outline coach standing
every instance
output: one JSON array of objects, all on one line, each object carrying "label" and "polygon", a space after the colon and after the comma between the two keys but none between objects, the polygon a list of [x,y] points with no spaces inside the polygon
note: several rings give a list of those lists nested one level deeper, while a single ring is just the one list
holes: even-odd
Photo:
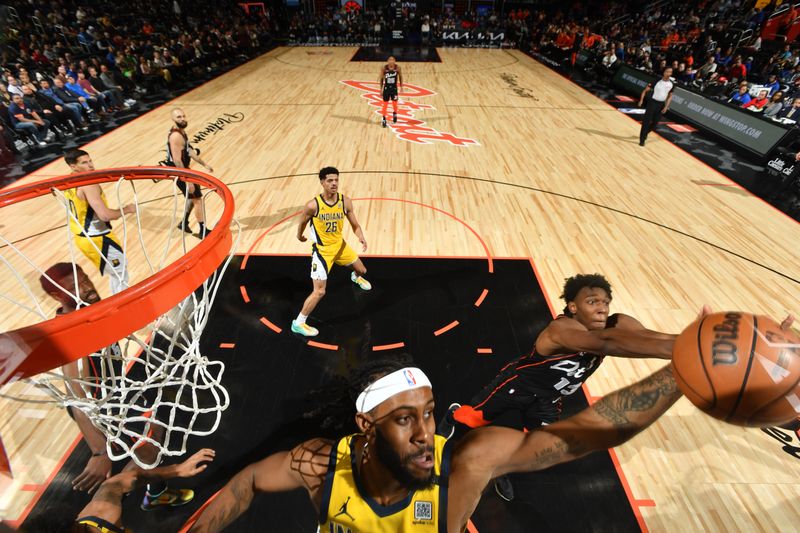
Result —
[{"label": "coach standing", "polygon": [[652,94],[648,101],[642,123],[640,134],[640,146],[644,146],[647,137],[650,131],[655,128],[662,114],[667,112],[672,98],[672,93],[674,85],[670,78],[674,70],[668,67],[664,70],[662,79],[657,82],[654,87],[649,83],[645,88],[640,95],[639,106],[641,107],[648,92],[652,90]]}]

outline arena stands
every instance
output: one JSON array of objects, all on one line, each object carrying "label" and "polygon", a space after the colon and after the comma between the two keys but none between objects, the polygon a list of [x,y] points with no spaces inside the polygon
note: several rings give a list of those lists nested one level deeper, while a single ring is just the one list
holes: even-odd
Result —
[{"label": "arena stands", "polygon": [[[243,9],[234,1],[145,0],[132,4],[94,1],[34,0],[6,7],[8,27],[0,58],[3,68],[0,116],[0,163],[59,152],[64,145],[94,132],[103,132],[137,114],[265,50],[274,39],[292,45],[344,45],[377,46],[384,44],[478,47],[511,47],[543,55],[567,67],[577,63],[606,83],[623,64],[646,73],[659,73],[669,65],[679,86],[727,105],[745,106],[744,97],[733,97],[743,82],[748,96],[760,102],[743,108],[746,112],[790,124],[783,115],[800,92],[800,48],[793,43],[800,30],[799,10],[787,3],[757,8],[755,1],[727,0],[684,2],[671,0],[574,2],[565,10],[562,2],[504,3],[502,12],[476,2],[434,5],[427,12],[414,2],[359,5],[316,2],[313,13],[274,2],[264,11]],[[9,114],[15,91],[46,125],[26,122],[19,112]],[[768,103],[758,96],[766,88]]]},{"label": "arena stands", "polygon": [[[154,0],[135,2],[33,1],[4,6],[0,64],[3,70],[0,88],[0,165],[6,166],[1,184],[9,183],[15,177],[7,166],[22,161],[24,171],[62,154],[66,146],[79,145],[113,128],[266,50],[272,43],[273,25],[270,12],[245,12],[233,4],[202,0],[190,2]],[[14,101],[14,94],[22,98],[18,105]]]}]

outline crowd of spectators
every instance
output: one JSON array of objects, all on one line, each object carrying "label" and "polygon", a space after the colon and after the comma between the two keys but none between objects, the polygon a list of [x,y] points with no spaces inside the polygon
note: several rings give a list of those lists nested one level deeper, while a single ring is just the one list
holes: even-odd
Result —
[{"label": "crowd of spectators", "polygon": [[[168,89],[243,58],[262,48],[266,36],[272,34],[296,45],[377,44],[402,39],[403,43],[503,46],[560,54],[568,62],[582,48],[598,53],[598,68],[609,74],[622,63],[659,74],[671,66],[676,80],[724,101],[770,117],[793,118],[798,111],[792,101],[800,95],[800,51],[789,43],[777,49],[763,49],[759,33],[774,8],[756,9],[754,0],[700,0],[696,2],[668,1],[647,3],[613,0],[602,2],[573,2],[567,10],[557,3],[546,3],[540,8],[515,7],[500,13],[486,8],[457,15],[450,7],[429,13],[418,12],[412,3],[389,3],[365,9],[348,7],[305,13],[301,10],[276,15],[272,10],[248,16],[232,2],[173,0],[140,0],[114,3],[103,0],[31,0],[3,16],[8,22],[5,45],[0,51],[0,64],[4,65],[0,95],[4,109],[0,109],[0,126],[15,132],[30,144],[54,143],[122,109],[134,106],[143,95]],[[744,41],[734,28],[752,31],[752,37]]]},{"label": "crowd of spectators", "polygon": [[[511,26],[523,28],[523,10],[519,10],[519,22],[517,23],[517,10],[506,16],[501,16],[494,12],[479,13],[471,12],[458,15],[449,7],[439,14],[419,13],[413,8],[396,8],[387,6],[382,8],[348,9],[332,10],[317,14],[294,13],[287,22],[286,36],[290,44],[323,45],[374,45],[391,43],[399,39],[405,44],[448,45],[447,41],[443,39],[443,32],[457,32],[468,36],[458,42],[458,46],[472,46],[486,41],[490,33],[504,33],[510,37],[498,42],[493,42],[493,46],[514,46],[509,29],[509,21],[515,22]],[[526,17],[530,15],[530,11],[524,10]]]},{"label": "crowd of spectators", "polygon": [[233,3],[204,0],[142,0],[119,2],[100,0],[30,0],[13,8],[0,7],[3,22],[2,31],[0,97],[0,126],[3,136],[0,149],[16,151],[26,146],[33,147],[65,142],[67,138],[103,124],[119,112],[136,112],[140,102],[152,95],[178,91],[188,84],[221,71],[252,56],[268,43],[272,29],[270,11],[247,15]]},{"label": "crowd of spectators", "polygon": [[[610,73],[622,63],[660,75],[666,67],[672,67],[675,80],[726,102],[771,117],[780,117],[790,109],[792,100],[800,94],[800,48],[787,44],[772,50],[762,49],[760,31],[775,8],[775,1],[763,9],[756,8],[754,0],[704,0],[689,2],[675,0],[663,2],[574,2],[567,11],[561,6],[537,9],[515,8],[501,14],[487,9],[459,14],[447,8],[434,14],[419,13],[412,7],[392,3],[380,8],[330,10],[313,14],[296,13],[287,22],[285,35],[290,43],[320,45],[389,43],[398,38],[407,43],[468,46],[506,46],[554,52],[568,62],[579,49],[591,49],[601,56],[598,66]],[[786,19],[792,21],[799,15],[792,6]],[[742,82],[747,82],[746,97],[738,96]],[[458,39],[448,40],[454,31],[458,33]],[[491,35],[503,35],[502,39],[493,40]]]},{"label": "crowd of spectators", "polygon": [[[596,71],[609,76],[623,63],[660,76],[667,67],[672,68],[675,81],[708,96],[772,119],[798,122],[800,113],[793,103],[800,95],[800,45],[789,43],[763,45],[760,34],[771,13],[772,5],[764,9],[756,9],[751,2],[736,0],[691,2],[671,2],[649,12],[621,16],[617,22],[602,21],[591,26],[573,20],[550,21],[544,29],[536,28],[536,44],[540,49],[560,52],[565,61],[580,48],[591,49],[599,54]],[[788,25],[800,15],[791,7],[786,17]]]}]

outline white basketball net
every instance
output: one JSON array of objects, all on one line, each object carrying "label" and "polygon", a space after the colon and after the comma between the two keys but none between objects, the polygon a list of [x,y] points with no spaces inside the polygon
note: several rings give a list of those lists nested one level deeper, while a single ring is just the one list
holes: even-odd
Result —
[{"label": "white basketball net", "polygon": [[[238,243],[240,232],[239,224],[234,220],[234,242],[230,253],[220,267],[196,290],[175,307],[140,330],[95,354],[77,361],[77,377],[64,375],[68,365],[19,382],[6,384],[0,391],[2,397],[28,402],[53,402],[84,414],[106,437],[106,452],[112,460],[131,458],[142,468],[154,468],[166,456],[178,456],[186,453],[188,437],[209,435],[218,428],[222,412],[229,406],[229,396],[221,381],[225,366],[223,362],[210,360],[201,353],[200,341],[221,281]],[[121,269],[106,268],[111,288],[128,286],[126,265],[147,265],[138,278],[143,279],[156,273],[175,259],[176,254],[185,253],[199,240],[175,227],[183,218],[186,199],[178,192],[173,179],[162,179],[156,187],[143,186],[151,182],[127,180],[122,175],[115,183],[117,206],[132,203],[136,206],[135,227],[124,216],[121,220],[122,232],[117,232],[128,261]],[[38,279],[50,265],[36,264],[24,250],[0,233],[0,262],[8,268],[18,285],[9,289],[7,283],[3,284],[0,299],[19,307],[21,313],[32,314],[40,320],[52,318],[53,301],[42,292]],[[77,279],[75,264],[77,259],[99,290],[101,279],[97,271],[87,267],[68,224],[75,216],[62,192],[54,189],[53,193],[63,210],[66,228],[56,230],[66,232],[68,247],[67,262],[73,262],[73,278]],[[80,306],[87,304],[80,299],[78,286],[63,287],[55,280],[47,278]],[[153,227],[148,212],[171,213],[165,226]],[[148,247],[146,236],[154,233],[167,236],[162,245]],[[141,199],[136,187],[159,190],[162,194]],[[203,199],[203,211],[209,197],[218,195],[207,192]],[[208,216],[207,212],[208,227],[214,228],[216,222]],[[95,249],[110,264],[103,250]],[[28,271],[20,272],[20,265],[27,265]]]}]

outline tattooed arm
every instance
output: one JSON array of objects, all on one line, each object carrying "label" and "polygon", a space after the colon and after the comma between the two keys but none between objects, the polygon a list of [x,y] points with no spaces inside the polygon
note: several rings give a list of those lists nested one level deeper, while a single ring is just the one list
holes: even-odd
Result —
[{"label": "tattooed arm", "polygon": [[607,395],[593,405],[569,418],[527,434],[520,446],[498,470],[502,473],[539,470],[574,459],[595,451],[614,447],[630,439],[650,425],[670,408],[682,396],[673,377],[671,366],[667,366],[641,381]]},{"label": "tattooed arm", "polygon": [[581,457],[594,451],[612,448],[628,440],[647,427],[668,410],[682,396],[674,380],[671,367],[667,366],[641,381],[605,396],[600,401],[569,418],[525,434],[508,428],[494,427],[481,428],[468,433],[457,449],[454,465],[463,460],[472,464],[486,464],[488,469],[486,482],[495,477],[508,473],[540,470]]},{"label": "tattooed arm", "polygon": [[233,477],[220,491],[216,497],[197,519],[189,532],[217,532],[222,530],[248,509],[256,492],[279,492],[302,488],[307,490],[315,507],[319,508],[322,484],[327,470],[331,448],[331,442],[321,439],[314,439],[301,444],[290,451],[279,452],[271,455],[259,462],[250,465]]}]

